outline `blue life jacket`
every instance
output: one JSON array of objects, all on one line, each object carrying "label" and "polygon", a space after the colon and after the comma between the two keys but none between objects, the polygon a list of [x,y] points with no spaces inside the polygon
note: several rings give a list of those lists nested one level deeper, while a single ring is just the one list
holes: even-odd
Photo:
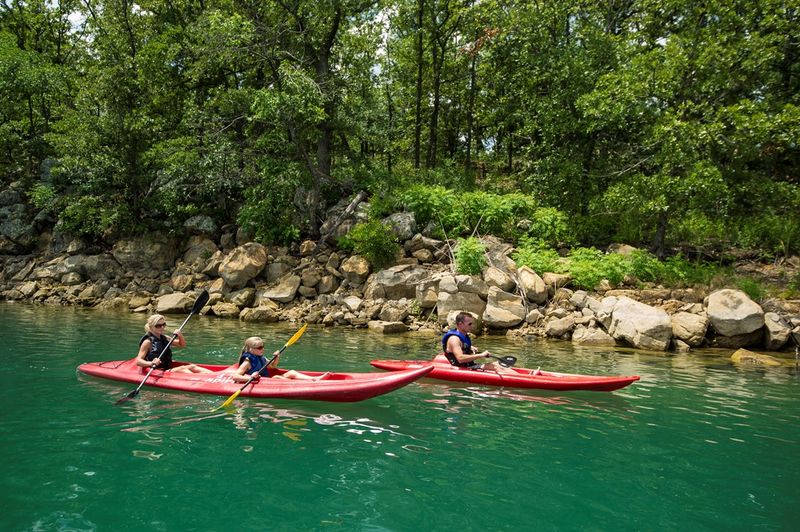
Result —
[{"label": "blue life jacket", "polygon": [[447,350],[447,345],[448,339],[452,336],[456,336],[461,340],[462,350],[463,354],[472,354],[472,349],[471,340],[469,336],[455,329],[448,331],[443,335],[442,342],[444,355],[450,363],[451,365],[459,367],[476,367],[479,365],[473,361],[467,362],[459,362],[455,354]]},{"label": "blue life jacket", "polygon": [[[250,364],[250,368],[246,373],[249,375],[253,375],[258,372],[268,364],[268,359],[262,355],[256,355],[246,351],[239,359],[239,366],[246,360]],[[268,376],[269,370],[262,372],[262,376]]]},{"label": "blue life jacket", "polygon": [[[171,368],[172,364],[172,352],[170,347],[171,343],[169,338],[164,335],[157,337],[150,333],[143,335],[139,342],[140,347],[144,341],[149,339],[151,342],[149,353],[145,356],[145,360],[150,361],[154,360],[156,358],[160,358],[161,362],[157,368],[158,369],[166,370]],[[159,357],[163,351],[163,356]]]}]

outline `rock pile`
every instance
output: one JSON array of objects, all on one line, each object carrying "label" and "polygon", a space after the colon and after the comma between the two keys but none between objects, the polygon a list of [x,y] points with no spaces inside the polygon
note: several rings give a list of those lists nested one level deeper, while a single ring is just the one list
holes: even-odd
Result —
[{"label": "rock pile", "polygon": [[129,239],[117,242],[110,252],[89,253],[78,241],[35,255],[0,255],[0,298],[56,305],[74,305],[139,312],[180,313],[188,311],[198,291],[206,288],[212,296],[204,312],[225,318],[262,322],[294,321],[369,328],[386,334],[421,329],[439,330],[460,311],[469,311],[478,318],[480,326],[514,336],[552,337],[587,345],[625,345],[654,351],[685,350],[702,346],[738,348],[753,346],[778,351],[800,343],[800,306],[790,301],[765,309],[739,290],[724,289],[708,293],[703,289],[670,290],[658,287],[644,290],[599,288],[593,292],[569,289],[570,276],[516,267],[509,257],[512,247],[490,236],[483,239],[491,263],[480,276],[455,275],[449,261],[451,244],[414,233],[413,217],[393,217],[393,228],[407,238],[395,265],[376,272],[362,256],[344,256],[334,249],[308,241],[290,248],[266,247],[230,230],[214,240],[215,227],[206,220],[193,220],[194,234],[183,243],[162,237]]}]

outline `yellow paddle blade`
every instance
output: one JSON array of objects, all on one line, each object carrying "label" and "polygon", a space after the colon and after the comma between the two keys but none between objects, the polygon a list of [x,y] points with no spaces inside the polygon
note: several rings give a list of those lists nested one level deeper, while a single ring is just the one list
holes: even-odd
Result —
[{"label": "yellow paddle blade", "polygon": [[292,345],[303,335],[306,330],[308,326],[308,324],[306,323],[288,340],[284,347],[284,348],[288,347]]},{"label": "yellow paddle blade", "polygon": [[241,393],[242,389],[240,389],[235,392],[223,403],[217,407],[212,410],[212,412],[226,407],[230,405],[238,396]]}]

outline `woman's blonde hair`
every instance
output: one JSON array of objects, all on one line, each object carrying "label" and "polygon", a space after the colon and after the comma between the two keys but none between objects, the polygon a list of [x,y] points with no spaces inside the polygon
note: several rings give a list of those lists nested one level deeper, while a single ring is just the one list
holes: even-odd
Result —
[{"label": "woman's blonde hair", "polygon": [[253,336],[246,339],[243,347],[240,353],[242,355],[246,352],[252,352],[250,351],[256,344],[264,345],[263,339],[257,336]]},{"label": "woman's blonde hair", "polygon": [[156,333],[155,329],[155,325],[161,320],[167,321],[163,315],[158,314],[154,314],[149,317],[146,322],[144,329],[146,333],[154,334]]}]

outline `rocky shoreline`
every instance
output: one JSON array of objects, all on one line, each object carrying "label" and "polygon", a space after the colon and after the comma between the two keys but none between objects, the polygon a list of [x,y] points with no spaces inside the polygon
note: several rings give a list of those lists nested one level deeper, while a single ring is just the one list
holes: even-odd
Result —
[{"label": "rocky shoreline", "polygon": [[[201,219],[185,242],[161,237],[119,240],[110,251],[91,251],[79,241],[66,242],[47,234],[40,239],[46,243],[38,254],[0,255],[0,299],[55,305],[71,305],[147,313],[181,313],[189,310],[199,290],[209,290],[210,300],[203,312],[219,317],[254,322],[301,321],[329,326],[367,327],[383,334],[422,330],[441,331],[462,309],[475,314],[484,330],[519,338],[554,338],[591,346],[626,346],[654,351],[687,351],[697,347],[750,348],[772,351],[794,351],[800,343],[800,301],[772,301],[759,305],[740,290],[692,288],[683,289],[599,287],[593,292],[569,289],[569,276],[517,267],[509,257],[513,247],[492,237],[482,238],[490,264],[480,276],[455,275],[449,257],[452,244],[414,233],[397,220],[389,220],[403,235],[403,253],[393,266],[374,272],[363,256],[346,256],[327,246],[308,241],[290,248],[266,247],[231,229],[214,239],[215,229],[205,230]],[[755,363],[771,363],[766,355]]]}]

